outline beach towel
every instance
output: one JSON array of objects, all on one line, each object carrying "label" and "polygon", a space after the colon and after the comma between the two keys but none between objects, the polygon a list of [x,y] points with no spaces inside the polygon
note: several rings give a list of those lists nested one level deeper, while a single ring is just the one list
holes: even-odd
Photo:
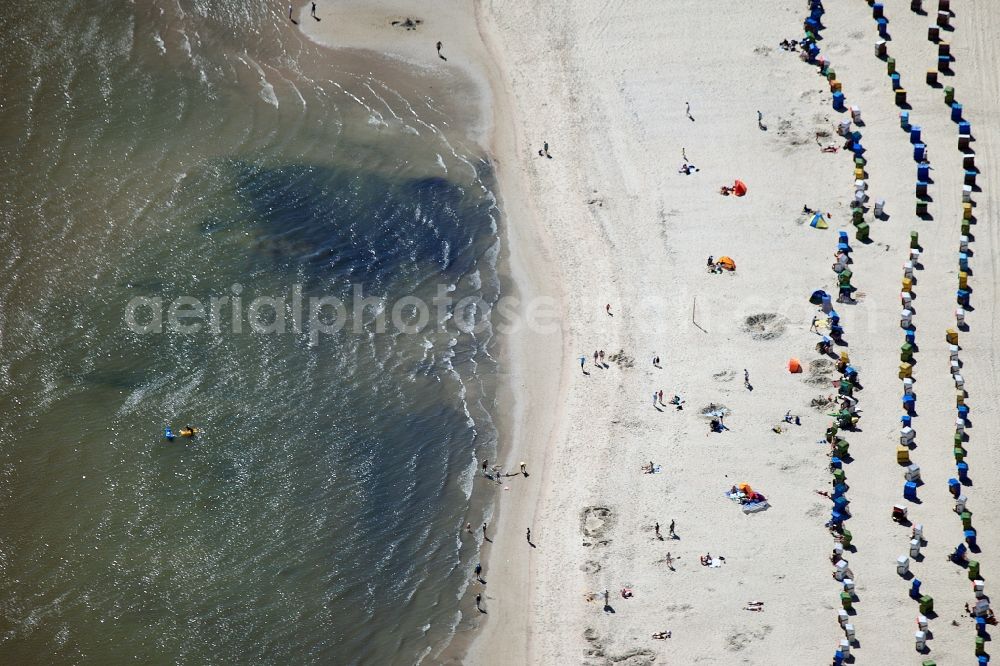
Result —
[{"label": "beach towel", "polygon": [[765,510],[769,507],[769,503],[765,501],[760,502],[748,503],[743,505],[743,512],[746,513],[756,512]]}]

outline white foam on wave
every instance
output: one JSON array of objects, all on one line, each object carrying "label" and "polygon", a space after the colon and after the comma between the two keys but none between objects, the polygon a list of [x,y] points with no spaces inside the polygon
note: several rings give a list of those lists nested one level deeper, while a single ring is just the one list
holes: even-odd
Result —
[{"label": "white foam on wave", "polygon": [[304,97],[301,93],[297,86],[292,81],[288,80],[289,84],[296,94],[300,100],[303,106],[303,110],[307,109],[307,103]]},{"label": "white foam on wave", "polygon": [[279,102],[272,84],[267,80],[266,75],[262,67],[253,60],[248,57],[238,56],[238,59],[250,68],[254,68],[259,76],[259,81],[261,89],[258,93],[262,100],[276,108],[279,108]]},{"label": "white foam on wave", "polygon": [[163,39],[157,31],[153,36],[154,41],[156,44],[161,54],[161,55],[165,55],[167,51],[166,48],[165,43]]},{"label": "white foam on wave", "polygon": [[279,107],[279,102],[272,86],[265,78],[261,78],[261,90],[258,95],[267,103],[277,108]]},{"label": "white foam on wave", "polygon": [[[487,264],[491,269],[496,267],[496,265],[501,249],[501,244],[499,238],[496,238],[493,244],[488,248],[484,254]],[[494,271],[492,274],[492,278],[490,281],[490,286],[498,289],[500,285],[499,278]]]},{"label": "white foam on wave", "polygon": [[187,55],[189,59],[192,59],[192,48],[191,43],[185,31],[181,29],[179,32],[181,36],[181,50]]},{"label": "white foam on wave", "polygon": [[450,253],[451,249],[451,245],[449,241],[445,240],[442,247],[442,265],[445,269],[451,264]]},{"label": "white foam on wave", "polygon": [[373,96],[383,104],[392,116],[392,117],[401,122],[403,121],[403,118],[396,113],[395,111],[388,103],[385,99],[378,95],[378,94],[366,81],[365,87],[371,92]]},{"label": "white foam on wave", "polygon": [[[461,472],[459,476],[459,485],[463,493],[466,500],[470,499],[473,491],[475,478],[479,468],[479,464],[474,452],[471,452],[469,463]],[[461,539],[457,537],[457,547],[461,549]]]}]

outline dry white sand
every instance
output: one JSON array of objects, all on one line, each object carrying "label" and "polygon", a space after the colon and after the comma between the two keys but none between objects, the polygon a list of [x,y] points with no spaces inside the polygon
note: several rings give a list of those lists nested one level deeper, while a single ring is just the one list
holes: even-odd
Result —
[{"label": "dry white sand", "polygon": [[[339,47],[366,48],[480,80],[493,112],[490,148],[498,166],[512,269],[521,296],[556,298],[563,331],[549,336],[522,330],[507,336],[511,373],[508,469],[525,459],[533,475],[500,498],[500,518],[489,555],[483,621],[466,664],[829,663],[843,634],[837,623],[841,585],[831,578],[830,502],[813,491],[829,488],[827,448],[820,440],[830,419],[809,401],[834,389],[786,372],[788,357],[816,361],[808,295],[815,289],[836,290],[831,264],[838,227],[851,230],[858,304],[838,306],[860,382],[861,432],[846,434],[855,461],[846,467],[855,551],[847,556],[857,584],[857,663],[894,664],[973,661],[975,630],[962,605],[974,598],[965,570],[945,560],[963,536],[945,481],[955,475],[951,449],[956,400],[943,330],[954,325],[962,176],[956,129],[939,91],[923,83],[938,51],[925,35],[931,18],[910,13],[908,0],[885,2],[892,40],[888,45],[909,94],[912,121],[922,126],[934,170],[930,221],[914,216],[915,165],[882,62],[875,57],[876,28],[867,2],[828,2],[821,46],[843,84],[849,105],[861,106],[871,199],[885,198],[889,220],[872,221],[872,244],[854,242],[848,206],[854,182],[851,156],[819,152],[814,133],[834,131],[830,89],[815,67],[776,47],[782,39],[798,39],[807,10],[805,0],[532,3],[499,0],[484,4],[341,3],[316,37]],[[981,192],[975,194],[971,330],[961,334],[963,370],[972,410],[968,459],[974,485],[965,489],[982,553],[975,555],[987,580],[1000,568],[1000,527],[990,512],[999,484],[994,339],[998,114],[997,42],[1000,17],[986,1],[953,1],[954,76],[947,77],[972,124]],[[891,506],[902,501],[903,470],[894,459],[901,411],[899,293],[910,230],[918,230],[925,250],[916,288],[917,366],[916,462],[926,479],[909,516],[924,527],[927,544],[911,568],[935,602],[929,658],[913,650],[917,606],[895,569],[895,557],[908,552],[909,530],[890,521]],[[746,516],[722,492],[744,481],[770,498],[770,511]],[[774,313],[783,324],[771,340],[756,339],[743,328],[747,316]],[[730,432],[710,435],[700,409],[711,403],[726,405]],[[633,362],[597,369],[590,358],[596,349],[623,351]],[[384,24],[407,9],[426,23],[402,36]],[[732,255],[736,274],[706,274],[706,256]],[[809,229],[802,204],[831,213],[830,230]],[[652,392],[684,397],[684,411],[653,409]],[[746,198],[722,197],[717,190],[739,177],[750,186]],[[679,539],[656,540],[652,528],[675,519]],[[803,425],[773,433],[787,409],[801,416]],[[700,567],[697,557],[707,552],[726,557],[720,568]],[[611,613],[583,595],[611,590]],[[682,148],[699,173],[679,175]],[[449,61],[438,62],[433,46],[440,38]],[[764,613],[742,610],[750,600],[764,601]],[[644,475],[639,466],[652,460],[663,472]],[[665,642],[649,638],[663,629],[673,633]],[[743,388],[743,368],[749,370],[753,391]],[[677,559],[673,572],[663,562],[668,551]],[[545,140],[553,159],[536,155]],[[536,549],[523,539],[530,525]],[[588,356],[585,376],[575,359]],[[768,130],[756,127],[758,109]]]}]

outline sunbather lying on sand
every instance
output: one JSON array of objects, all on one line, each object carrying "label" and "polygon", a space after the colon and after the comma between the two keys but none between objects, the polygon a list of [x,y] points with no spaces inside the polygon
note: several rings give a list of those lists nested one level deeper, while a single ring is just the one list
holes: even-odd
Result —
[{"label": "sunbather lying on sand", "polygon": [[661,632],[657,632],[652,634],[652,638],[661,640],[671,638],[673,632],[669,631],[665,631]]},{"label": "sunbather lying on sand", "polygon": [[720,187],[719,193],[725,196],[730,196],[733,192],[734,188],[726,186],[721,186],[723,187]]},{"label": "sunbather lying on sand", "polygon": [[647,465],[644,464],[641,468],[643,472],[647,474],[651,474],[655,472],[655,465],[651,460],[650,463]]},{"label": "sunbather lying on sand", "polygon": [[760,601],[751,601],[743,608],[746,610],[756,612],[764,612],[764,602]]},{"label": "sunbather lying on sand", "polygon": [[622,588],[621,591],[621,596],[626,599],[631,598],[633,595],[633,591],[629,588]]},{"label": "sunbather lying on sand", "polygon": [[821,152],[826,153],[837,153],[840,148],[834,144],[830,144],[821,148]]}]

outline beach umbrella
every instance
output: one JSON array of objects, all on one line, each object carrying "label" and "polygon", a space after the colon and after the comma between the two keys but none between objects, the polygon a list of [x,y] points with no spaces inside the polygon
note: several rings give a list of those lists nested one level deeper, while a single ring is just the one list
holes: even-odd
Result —
[{"label": "beach umbrella", "polygon": [[744,196],[747,192],[747,185],[741,180],[737,179],[734,184],[733,189],[734,194],[740,197]]},{"label": "beach umbrella", "polygon": [[728,256],[723,256],[718,259],[717,264],[723,268],[730,271],[735,271],[736,267],[735,262]]},{"label": "beach umbrella", "polygon": [[828,225],[821,213],[815,213],[810,222],[810,226],[814,228],[823,229],[827,229]]},{"label": "beach umbrella", "polygon": [[795,358],[791,358],[788,362],[788,369],[790,373],[802,373],[802,368],[801,364],[799,360]]}]

